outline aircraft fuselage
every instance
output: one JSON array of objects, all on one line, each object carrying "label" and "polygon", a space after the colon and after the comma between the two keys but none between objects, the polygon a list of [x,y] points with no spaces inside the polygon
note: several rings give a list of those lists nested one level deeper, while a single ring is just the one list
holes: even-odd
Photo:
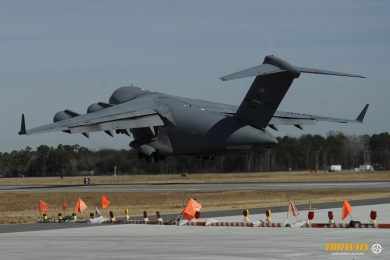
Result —
[{"label": "aircraft fuselage", "polygon": [[176,97],[158,93],[146,95],[153,95],[160,114],[165,117],[167,122],[166,126],[160,127],[150,134],[151,139],[143,138],[142,135],[147,135],[148,129],[132,131],[135,140],[140,139],[145,139],[143,144],[139,143],[140,151],[147,154],[157,152],[164,155],[175,154],[215,154],[232,150],[246,150],[253,149],[257,147],[262,148],[267,145],[274,144],[278,142],[267,130],[260,130],[250,126],[240,121],[232,112],[235,110],[233,106],[205,101]]}]

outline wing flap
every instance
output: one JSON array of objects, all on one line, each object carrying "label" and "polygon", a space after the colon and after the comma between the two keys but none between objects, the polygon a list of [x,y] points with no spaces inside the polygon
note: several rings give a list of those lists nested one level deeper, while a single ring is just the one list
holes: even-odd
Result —
[{"label": "wing flap", "polygon": [[50,124],[44,125],[29,129],[26,129],[24,114],[22,117],[21,129],[19,134],[24,135],[29,135],[43,133],[63,131],[69,133],[84,133],[100,131],[107,131],[119,129],[127,129],[165,125],[158,113],[153,110],[144,110],[142,111],[136,111],[121,113],[101,113],[98,112],[89,114],[82,115],[69,119]]},{"label": "wing flap", "polygon": [[78,126],[74,127],[70,127],[69,129],[71,133],[84,133],[101,131],[105,131],[121,129],[131,129],[148,127],[155,126],[163,126],[164,124],[160,116],[156,114],[152,115],[149,115],[136,118],[105,122],[97,124]]},{"label": "wing flap", "polygon": [[316,122],[316,120],[310,119],[304,119],[292,118],[276,117],[274,116],[271,120],[269,124],[272,125],[314,125]]}]

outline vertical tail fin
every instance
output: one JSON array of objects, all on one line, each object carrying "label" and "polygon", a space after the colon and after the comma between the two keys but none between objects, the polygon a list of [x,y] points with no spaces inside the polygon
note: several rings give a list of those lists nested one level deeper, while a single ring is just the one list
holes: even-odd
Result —
[{"label": "vertical tail fin", "polygon": [[[276,111],[292,83],[294,79],[299,77],[301,73],[305,73],[329,75],[365,78],[363,76],[356,74],[343,73],[339,72],[294,66],[275,56],[271,55],[265,57],[263,64],[231,74],[225,76],[220,79],[224,81],[252,76],[256,76],[256,77],[245,97],[238,109],[237,115],[240,119],[248,124],[260,129],[264,129],[268,124]],[[362,121],[367,110],[367,106],[366,106],[356,120]]]},{"label": "vertical tail fin", "polygon": [[366,104],[362,110],[357,117],[356,120],[357,121],[361,123],[362,123],[364,119],[366,114],[369,107],[369,104]]}]

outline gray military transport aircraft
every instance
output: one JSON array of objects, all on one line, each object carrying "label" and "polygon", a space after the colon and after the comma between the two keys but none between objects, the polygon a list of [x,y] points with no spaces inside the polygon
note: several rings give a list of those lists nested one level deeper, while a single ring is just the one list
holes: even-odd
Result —
[{"label": "gray military transport aircraft", "polygon": [[115,134],[125,134],[133,137],[130,147],[136,150],[140,156],[157,160],[169,155],[186,155],[209,156],[230,151],[258,150],[278,142],[266,127],[278,131],[278,125],[290,125],[302,129],[302,125],[314,124],[319,121],[325,121],[339,123],[362,123],[368,108],[367,103],[356,119],[344,119],[289,112],[276,111],[293,80],[299,77],[301,73],[319,74],[363,78],[365,76],[294,66],[276,56],[266,56],[262,64],[222,77],[223,81],[255,76],[254,80],[244,99],[238,107],[231,105],[180,97],[149,91],[136,87],[121,87],[114,91],[110,98],[108,103],[98,102],[89,106],[86,114],[81,115],[70,110],[64,110],[56,113],[53,119],[53,123],[29,129],[26,129],[25,117],[22,113],[20,135],[29,135],[49,132],[60,131],[71,134],[80,133],[89,138],[89,132],[103,131],[112,138]]}]

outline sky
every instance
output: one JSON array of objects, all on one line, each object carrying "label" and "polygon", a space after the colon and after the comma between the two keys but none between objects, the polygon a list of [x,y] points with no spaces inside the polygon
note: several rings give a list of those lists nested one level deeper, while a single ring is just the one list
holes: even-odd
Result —
[{"label": "sky", "polygon": [[0,12],[0,151],[4,152],[42,144],[79,144],[93,149],[110,148],[128,148],[129,137],[118,136],[113,139],[101,133],[92,134],[89,140],[82,136],[58,133],[30,136],[17,136],[21,113],[25,113],[28,127],[49,123],[57,111],[68,109],[84,114],[89,104],[98,101],[106,102],[113,91],[120,86],[133,84],[152,90],[182,96],[202,99],[236,105],[240,104],[253,79],[222,82],[218,78],[226,74],[259,64],[267,54],[275,54],[295,65],[362,74],[369,78],[363,79],[311,75],[305,74],[295,81],[280,106],[281,110],[321,115],[354,118],[367,102],[371,105],[364,124],[342,125],[323,123],[300,130],[290,127],[282,127],[278,135],[326,134],[330,131],[341,131],[347,134],[371,134],[389,131],[390,93],[390,1],[368,1],[364,0],[336,1],[232,1],[226,0],[200,1],[118,1],[53,1],[2,1]]}]

